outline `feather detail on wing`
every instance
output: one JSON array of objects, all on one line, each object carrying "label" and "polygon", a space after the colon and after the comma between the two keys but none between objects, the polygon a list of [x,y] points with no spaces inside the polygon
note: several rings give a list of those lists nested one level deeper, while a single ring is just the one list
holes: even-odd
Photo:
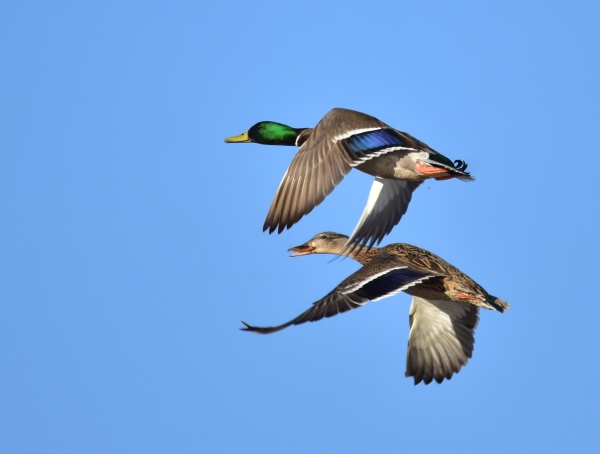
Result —
[{"label": "feather detail on wing", "polygon": [[406,212],[414,191],[423,181],[394,180],[376,177],[374,181],[363,213],[358,223],[347,242],[342,254],[347,255],[357,247],[360,249],[368,243],[368,247],[378,244],[399,222]]},{"label": "feather detail on wing", "polygon": [[272,333],[288,327],[306,322],[312,322],[357,308],[365,304],[369,301],[376,301],[394,295],[407,288],[418,284],[427,279],[437,276],[436,274],[428,274],[416,269],[411,268],[392,254],[382,253],[376,257],[346,279],[324,298],[314,303],[312,307],[294,319],[284,324],[273,327],[255,327],[242,322],[245,326],[244,330],[262,334]]},{"label": "feather detail on wing", "polygon": [[430,300],[414,296],[409,315],[410,329],[406,368],[406,377],[413,376],[415,385],[422,381],[429,384],[433,379],[440,383],[445,379],[449,379],[465,365],[471,357],[474,347],[474,332],[479,320],[478,314],[479,308],[471,304],[448,301]]},{"label": "feather detail on wing", "polygon": [[281,181],[266,218],[263,228],[271,233],[276,230],[280,233],[296,223],[324,200],[350,171],[353,167],[383,154],[402,149],[412,149],[413,141],[371,116],[346,109],[331,109],[312,131],[295,156]]}]

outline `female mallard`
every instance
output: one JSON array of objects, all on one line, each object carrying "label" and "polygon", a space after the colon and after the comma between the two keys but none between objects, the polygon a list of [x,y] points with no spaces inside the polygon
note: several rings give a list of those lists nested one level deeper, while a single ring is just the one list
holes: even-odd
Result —
[{"label": "female mallard", "polygon": [[[292,325],[315,321],[362,306],[369,301],[377,301],[403,291],[413,296],[409,317],[410,329],[405,376],[414,378],[415,385],[423,381],[428,384],[434,379],[439,383],[459,372],[472,355],[474,344],[474,332],[479,320],[479,307],[504,312],[510,307],[508,303],[487,293],[481,286],[454,266],[429,251],[405,243],[395,243],[384,247],[350,252],[350,256],[362,263],[363,267],[343,281],[331,292],[298,317],[282,325],[266,328],[254,327],[244,323],[244,330],[265,334],[275,332]],[[291,248],[295,256],[314,254],[341,254],[348,239],[345,235],[324,231],[303,245]]]},{"label": "female mallard", "polygon": [[372,116],[346,109],[336,108],[328,112],[314,128],[294,128],[274,122],[260,122],[241,135],[224,139],[229,143],[245,143],[252,142],[271,145],[291,145],[300,146],[281,182],[274,198],[263,227],[271,233],[277,229],[280,234],[285,228],[289,228],[322,202],[325,198],[353,167],[376,177],[363,213],[347,245],[379,243],[400,220],[406,211],[414,190],[426,179],[433,178],[440,180],[456,178],[466,181],[474,180],[466,170],[467,165],[462,160],[452,161],[406,133],[395,130]]}]

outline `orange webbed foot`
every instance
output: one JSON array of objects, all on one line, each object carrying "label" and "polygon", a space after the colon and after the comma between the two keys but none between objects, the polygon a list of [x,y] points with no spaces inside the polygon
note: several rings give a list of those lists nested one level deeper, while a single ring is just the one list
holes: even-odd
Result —
[{"label": "orange webbed foot", "polygon": [[[424,163],[418,160],[415,165],[415,170],[420,173],[424,175],[428,175],[447,174],[448,172],[446,169],[435,167],[431,165]],[[440,179],[452,178],[452,176],[447,177],[446,176],[442,177],[435,178]]]},{"label": "orange webbed foot", "polygon": [[472,300],[476,300],[479,298],[469,295],[468,295],[464,293],[459,293],[458,296],[459,299],[467,300],[474,301]]}]

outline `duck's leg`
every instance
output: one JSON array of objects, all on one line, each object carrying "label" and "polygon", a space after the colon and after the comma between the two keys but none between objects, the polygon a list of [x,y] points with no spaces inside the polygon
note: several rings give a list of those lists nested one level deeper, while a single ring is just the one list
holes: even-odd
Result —
[{"label": "duck's leg", "polygon": [[448,170],[443,168],[436,167],[422,162],[417,160],[415,166],[415,170],[420,173],[424,175],[437,175],[446,174],[441,176],[435,177],[434,178],[439,181],[444,180],[451,179],[455,177],[454,175],[448,174]]},{"label": "duck's leg", "polygon": [[478,298],[464,293],[460,293],[457,295],[459,299],[464,300],[474,301],[480,299]]}]

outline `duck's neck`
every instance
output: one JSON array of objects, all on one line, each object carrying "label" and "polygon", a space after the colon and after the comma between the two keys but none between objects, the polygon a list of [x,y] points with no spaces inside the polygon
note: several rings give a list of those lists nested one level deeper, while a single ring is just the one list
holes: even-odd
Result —
[{"label": "duck's neck", "polygon": [[369,249],[365,248],[361,248],[359,252],[353,252],[348,256],[356,260],[363,265],[364,265],[370,261],[376,256],[380,253],[381,248],[373,247]]},{"label": "duck's neck", "polygon": [[311,134],[313,130],[313,128],[305,128],[296,130],[299,132],[295,140],[295,145],[297,146],[301,146],[308,138]]}]

